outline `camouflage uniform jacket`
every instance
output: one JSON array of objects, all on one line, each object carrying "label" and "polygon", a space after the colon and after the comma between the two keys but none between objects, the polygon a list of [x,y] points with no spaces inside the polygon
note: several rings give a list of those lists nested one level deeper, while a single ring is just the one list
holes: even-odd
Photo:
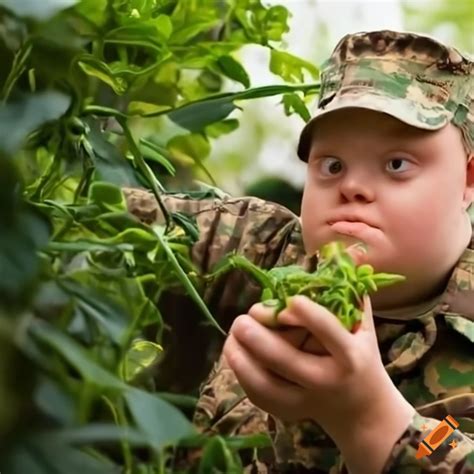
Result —
[{"label": "camouflage uniform jacket", "polygon": [[[444,292],[435,306],[412,318],[387,319],[374,315],[380,351],[387,371],[402,394],[418,410],[412,422],[393,448],[383,473],[474,473],[474,236],[454,268]],[[181,194],[165,196],[167,208],[196,217],[201,236],[192,249],[193,260],[201,271],[206,272],[228,252],[237,251],[264,268],[293,263],[301,264],[309,270],[314,269],[316,262],[305,256],[301,238],[299,218],[283,207],[254,198],[233,199],[213,196],[195,200]],[[200,399],[194,419],[200,431],[211,434],[238,435],[260,432],[268,432],[273,439],[274,453],[270,458],[266,451],[247,468],[247,472],[280,472],[345,473],[346,469],[336,446],[317,425],[311,422],[288,424],[273,419],[250,403],[230,370],[221,362],[216,365],[202,387]],[[206,291],[205,300],[210,304],[218,320],[228,327],[234,317],[259,299],[259,289],[241,275],[230,275]],[[419,442],[448,413],[460,423],[459,429],[430,456],[417,460],[415,455]],[[130,211],[147,222],[159,220],[156,203],[149,193],[128,189],[126,195]],[[454,439],[459,443],[455,449],[448,444]],[[209,357],[217,360],[217,353]]]}]

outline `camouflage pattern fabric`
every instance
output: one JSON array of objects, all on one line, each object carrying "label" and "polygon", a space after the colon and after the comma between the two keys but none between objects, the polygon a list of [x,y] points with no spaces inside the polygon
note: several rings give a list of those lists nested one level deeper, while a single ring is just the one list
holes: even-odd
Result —
[{"label": "camouflage pattern fabric", "polygon": [[[163,197],[165,204],[170,212],[178,211],[195,218],[201,233],[199,239],[192,248],[192,261],[201,273],[209,272],[219,260],[232,251],[236,251],[263,268],[286,265],[296,262],[309,270],[315,269],[315,260],[305,257],[296,216],[282,206],[271,204],[256,198],[242,198],[232,199],[223,193],[210,190],[199,195],[174,194]],[[184,393],[195,393],[212,368],[222,349],[224,338],[215,329],[204,323],[202,314],[191,299],[181,293],[166,292],[161,299],[165,321],[165,331],[163,337],[164,355],[157,370],[156,389]],[[244,272],[236,269],[206,287],[203,298],[212,313],[224,330],[228,330],[236,316],[247,311],[250,305],[258,301],[261,293],[260,287]],[[164,222],[152,193],[137,189],[124,189],[130,211],[145,223]],[[156,339],[156,332],[151,328],[145,336],[152,340]],[[187,347],[186,351],[181,350],[183,346]]]},{"label": "camouflage pattern fabric", "polygon": [[[414,318],[387,319],[375,316],[376,329],[381,353],[387,371],[402,394],[417,410],[417,415],[395,446],[383,472],[401,474],[447,473],[474,473],[474,238],[459,260],[440,299],[435,307]],[[233,435],[267,432],[273,438],[274,454],[264,449],[249,459],[245,469],[249,473],[345,473],[345,467],[336,446],[315,423],[305,421],[295,424],[286,424],[267,415],[249,402],[230,369],[220,359],[203,387],[194,419],[196,425],[203,433]],[[242,253],[254,262],[265,267],[297,263],[312,271],[317,262],[306,257],[303,249],[299,218],[281,206],[251,198],[236,199],[211,197],[193,199],[185,195],[168,195],[164,197],[167,208],[196,217],[201,236],[192,251],[193,260],[205,272],[225,254],[234,250]],[[209,289],[205,296],[206,303],[219,299],[215,316],[228,327],[236,314],[236,298],[242,313],[259,298],[259,291],[247,281],[231,277]],[[446,442],[430,456],[419,460],[415,459],[418,442],[447,414],[451,414],[461,425],[447,441],[458,440],[458,446],[453,450]],[[146,191],[127,189],[125,193],[130,211],[145,222],[160,221],[158,207],[152,195]],[[208,358],[217,360],[217,349]]]},{"label": "camouflage pattern fabric", "polygon": [[328,61],[321,67],[321,89],[317,109],[301,134],[297,155],[305,162],[308,158],[312,134],[318,118],[332,111],[346,107],[360,107],[386,113],[414,127],[430,130],[440,129],[451,122],[461,130],[467,153],[474,152],[474,61],[454,48],[446,46],[429,37],[410,33],[404,33],[384,30],[346,35],[337,45]]}]

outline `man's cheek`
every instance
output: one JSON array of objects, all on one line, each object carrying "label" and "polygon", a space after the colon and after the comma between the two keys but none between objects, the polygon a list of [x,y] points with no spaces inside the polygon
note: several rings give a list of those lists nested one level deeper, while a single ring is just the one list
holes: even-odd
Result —
[{"label": "man's cheek", "polygon": [[326,231],[326,236],[320,224],[319,226],[314,220],[308,220],[303,223],[303,230],[302,234],[304,247],[307,254],[313,254],[323,245],[331,240],[330,236]]}]

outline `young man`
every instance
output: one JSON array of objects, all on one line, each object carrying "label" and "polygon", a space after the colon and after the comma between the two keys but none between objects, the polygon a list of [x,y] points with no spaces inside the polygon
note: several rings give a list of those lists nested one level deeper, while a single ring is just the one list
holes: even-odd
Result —
[{"label": "young man", "polygon": [[[211,199],[195,201],[183,197],[167,198],[170,207],[196,216],[202,235],[192,251],[195,262],[205,272],[226,253],[237,250],[264,268],[297,262],[313,270],[316,251],[326,243],[338,239],[350,244],[363,241],[368,253],[354,255],[359,263],[368,262],[377,270],[405,274],[406,282],[381,290],[365,300],[365,320],[356,335],[346,331],[329,311],[303,297],[294,298],[278,318],[285,329],[270,329],[259,323],[269,317],[268,309],[258,303],[247,310],[259,294],[242,276],[232,275],[205,294],[217,314],[234,314],[228,302],[239,295],[238,308],[247,307],[234,322],[224,348],[225,359],[217,365],[202,392],[195,423],[208,433],[241,434],[269,430],[274,440],[276,460],[254,459],[256,472],[373,473],[474,472],[474,239],[467,209],[474,200],[474,99],[473,62],[433,39],[414,34],[384,31],[349,35],[342,39],[323,69],[321,94],[317,112],[302,133],[297,155],[309,164],[300,220],[278,206],[253,199]],[[417,457],[420,440],[448,414],[461,424],[432,454]],[[140,199],[132,192],[128,192],[130,209],[140,216]],[[300,349],[301,335],[309,332],[313,337]]]}]

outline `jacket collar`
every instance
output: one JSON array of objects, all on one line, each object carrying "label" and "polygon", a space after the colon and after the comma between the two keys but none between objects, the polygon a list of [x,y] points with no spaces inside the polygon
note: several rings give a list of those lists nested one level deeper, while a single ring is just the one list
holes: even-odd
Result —
[{"label": "jacket collar", "polygon": [[472,325],[471,330],[471,336],[474,343],[474,227],[470,243],[461,256],[449,280],[446,288],[436,308],[438,313],[442,313],[446,315],[455,316],[465,319],[466,324]]}]

